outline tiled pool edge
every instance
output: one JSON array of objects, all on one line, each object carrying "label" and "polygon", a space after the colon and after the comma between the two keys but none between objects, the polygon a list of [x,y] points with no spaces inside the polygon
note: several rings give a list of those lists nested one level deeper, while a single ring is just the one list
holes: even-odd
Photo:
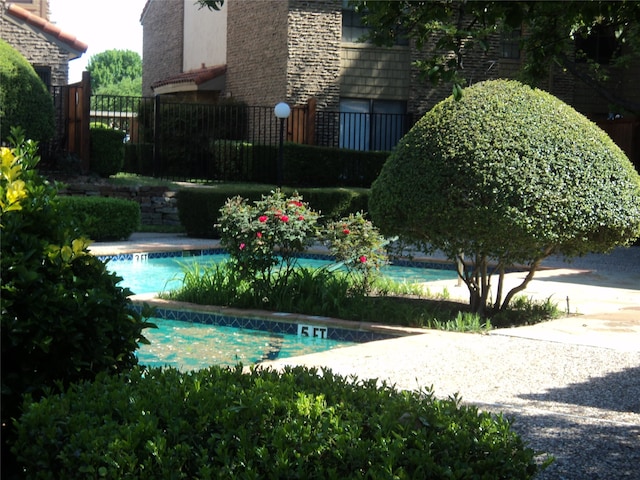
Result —
[{"label": "tiled pool edge", "polygon": [[325,317],[257,310],[246,310],[215,306],[199,305],[190,303],[171,301],[158,298],[152,294],[131,296],[133,307],[140,312],[145,304],[155,309],[154,317],[172,320],[266,331],[272,333],[300,335],[301,327],[307,327],[305,335],[335,340],[362,343],[380,340],[386,340],[410,335],[425,334],[425,330],[414,328],[392,326],[363,322],[357,322]]},{"label": "tiled pool edge", "polygon": [[[150,259],[167,258],[176,258],[193,257],[209,255],[222,255],[227,253],[226,250],[220,247],[215,248],[195,249],[188,249],[168,251],[130,252],[113,254],[95,255],[99,260],[115,262],[126,261],[142,261]],[[420,258],[396,258],[391,259],[390,264],[397,266],[442,270],[454,271],[456,267],[454,263],[449,260],[444,259]],[[316,251],[309,251],[295,255],[299,258],[306,259],[332,260],[334,258],[329,254]]]}]

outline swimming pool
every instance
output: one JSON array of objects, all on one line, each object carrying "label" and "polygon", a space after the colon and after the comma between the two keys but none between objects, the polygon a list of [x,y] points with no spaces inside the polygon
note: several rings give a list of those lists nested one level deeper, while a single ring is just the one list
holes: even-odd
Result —
[{"label": "swimming pool", "polygon": [[[123,278],[120,285],[128,288],[135,294],[157,293],[181,287],[184,269],[196,263],[207,265],[225,260],[229,257],[221,251],[210,250],[202,252],[180,252],[148,254],[143,253],[123,255],[114,257],[100,257],[104,260],[108,259],[107,268]],[[382,274],[396,281],[405,281],[409,283],[453,279],[457,279],[457,273],[453,270],[445,268],[447,265],[413,262],[409,264],[395,264],[381,268]],[[318,268],[332,264],[331,260],[318,256],[300,259],[300,266]]]},{"label": "swimming pool", "polygon": [[168,365],[184,371],[200,369],[214,365],[223,366],[233,366],[241,363],[245,366],[280,358],[288,358],[353,345],[357,342],[324,338],[320,335],[297,335],[217,325],[212,325],[159,318],[151,318],[158,328],[145,330],[145,335],[152,344],[140,346],[137,354],[140,364],[152,367]]}]

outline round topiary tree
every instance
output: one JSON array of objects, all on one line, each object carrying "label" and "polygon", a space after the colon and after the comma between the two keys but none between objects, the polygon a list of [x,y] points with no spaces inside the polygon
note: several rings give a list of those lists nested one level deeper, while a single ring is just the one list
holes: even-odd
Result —
[{"label": "round topiary tree", "polygon": [[18,126],[23,128],[27,137],[40,142],[50,140],[54,133],[54,108],[52,98],[46,87],[33,68],[20,53],[3,40],[0,40],[0,141],[6,142],[9,135],[11,127]]},{"label": "round topiary tree", "polygon": [[[626,156],[601,129],[566,104],[549,94],[514,81],[497,80],[484,82],[468,88],[460,101],[449,98],[436,105],[401,140],[371,187],[370,215],[383,234],[396,235],[417,244],[426,251],[441,248],[450,259],[461,262],[464,255],[470,262],[460,267],[459,274],[469,288],[472,311],[484,313],[488,305],[492,274],[500,274],[493,310],[504,309],[515,294],[525,289],[543,259],[554,253],[570,258],[592,252],[607,252],[640,236],[640,177]],[[528,274],[520,285],[510,290],[502,301],[504,273],[513,264],[528,264]]]}]

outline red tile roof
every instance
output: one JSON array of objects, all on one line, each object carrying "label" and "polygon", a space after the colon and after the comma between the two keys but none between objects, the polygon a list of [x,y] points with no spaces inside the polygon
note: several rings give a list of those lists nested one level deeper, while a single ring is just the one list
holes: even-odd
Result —
[{"label": "red tile roof", "polygon": [[200,69],[188,71],[156,82],[150,86],[154,89],[163,86],[179,84],[192,84],[196,86],[213,79],[225,74],[227,69],[226,65],[218,65],[211,67],[203,67]]},{"label": "red tile roof", "polygon": [[88,45],[69,33],[64,31],[54,24],[36,15],[31,13],[25,9],[14,4],[9,4],[7,8],[7,13],[17,19],[25,22],[62,43],[72,50],[80,54],[86,52]]}]

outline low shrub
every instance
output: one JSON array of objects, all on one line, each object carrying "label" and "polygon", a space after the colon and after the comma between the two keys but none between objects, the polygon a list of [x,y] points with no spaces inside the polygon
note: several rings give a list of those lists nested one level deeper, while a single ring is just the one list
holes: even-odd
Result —
[{"label": "low shrub", "polygon": [[240,366],[232,369],[216,367],[184,374],[172,368],[140,370],[117,376],[101,375],[94,381],[73,385],[64,395],[52,395],[36,403],[28,403],[16,426],[19,434],[13,450],[25,470],[25,478],[102,478],[106,479],[221,478],[364,478],[431,479],[459,478],[530,479],[539,471],[534,453],[512,429],[509,420],[459,403],[459,399],[437,400],[429,390],[400,393],[387,384],[342,377],[330,371],[288,366],[281,373],[268,369],[256,369],[246,374]]},{"label": "low shrub", "polygon": [[103,197],[90,197],[71,196],[67,197],[60,197],[60,204],[72,218],[75,218],[83,235],[95,241],[118,240],[127,240],[132,233],[138,230],[141,218],[140,207],[137,202],[123,199]]},{"label": "low shrub", "polygon": [[218,139],[212,141],[211,149],[215,160],[216,178],[227,181],[240,181],[248,178],[249,173],[252,169],[251,164],[251,160],[253,156],[252,148],[252,144],[247,142],[232,140],[222,140]]},{"label": "low shrub", "polygon": [[380,172],[389,155],[389,152],[351,150],[338,148],[314,146],[292,143],[286,143],[284,147],[284,178],[287,185],[310,187],[326,187],[341,186],[369,188]]},{"label": "low shrub", "polygon": [[[202,187],[186,188],[179,191],[177,197],[177,204],[180,221],[188,236],[206,238],[220,238],[220,233],[216,226],[220,209],[228,199],[238,195],[251,201],[259,200],[264,195],[268,194],[274,187],[267,185],[237,185],[229,184],[209,187]],[[321,222],[339,218],[362,210],[366,211],[369,190],[365,189],[347,188],[329,188],[325,189],[313,188],[301,188],[296,190],[309,204],[313,209],[321,214]],[[282,188],[283,193],[289,195],[295,192],[293,188]]]},{"label": "low shrub", "polygon": [[124,164],[124,144],[125,132],[118,130],[107,128],[97,124],[90,127],[90,170],[103,177],[108,177],[121,171]]},{"label": "low shrub", "polygon": [[234,266],[241,278],[250,282],[256,298],[262,298],[274,288],[279,289],[282,283],[286,283],[296,264],[296,258],[316,240],[318,215],[297,193],[288,198],[280,189],[268,195],[263,195],[261,199],[251,203],[239,196],[228,199],[220,210],[221,246],[228,251]]}]

